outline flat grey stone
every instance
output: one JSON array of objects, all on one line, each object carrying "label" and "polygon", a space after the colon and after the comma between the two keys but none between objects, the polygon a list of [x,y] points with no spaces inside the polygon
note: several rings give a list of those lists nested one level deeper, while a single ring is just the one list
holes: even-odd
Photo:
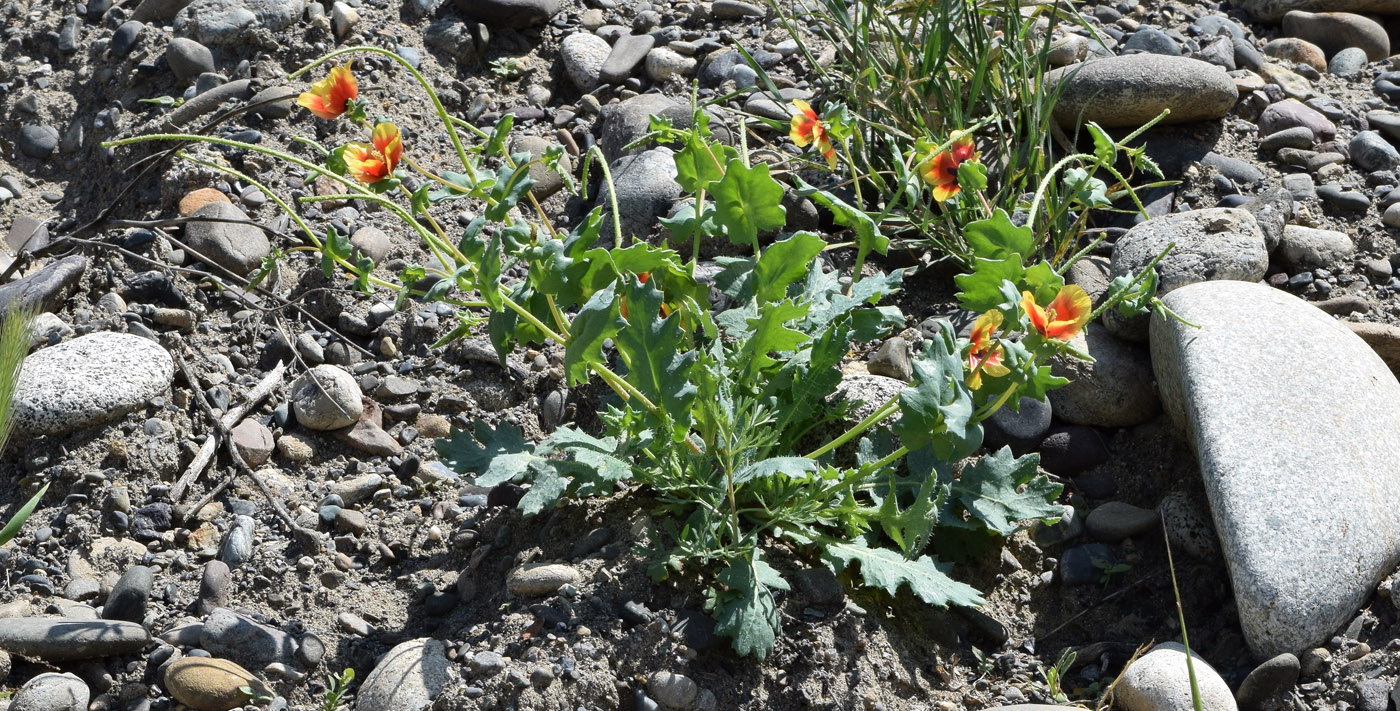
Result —
[{"label": "flat grey stone", "polygon": [[1400,478],[1387,464],[1400,459],[1400,383],[1370,347],[1342,324],[1303,300],[1261,284],[1215,281],[1189,285],[1163,297],[1166,305],[1199,330],[1173,320],[1152,320],[1152,358],[1166,409],[1195,450],[1231,580],[1246,643],[1260,658],[1300,650],[1326,640],[1352,616],[1377,582],[1400,561]]},{"label": "flat grey stone", "polygon": [[60,434],[113,420],[144,405],[147,401],[168,389],[173,378],[174,364],[172,358],[159,344],[139,336],[110,332],[98,332],[38,351],[26,359],[16,389],[13,413],[17,434]]},{"label": "flat grey stone", "polygon": [[449,663],[442,641],[428,639],[417,639],[398,644],[378,661],[356,693],[355,706],[356,711],[414,711],[428,707],[449,682]]},{"label": "flat grey stone", "polygon": [[[211,261],[241,276],[247,275],[260,268],[263,259],[271,253],[271,244],[262,229],[250,224],[244,224],[229,222],[197,221],[187,224],[185,232],[186,242],[191,248]],[[249,216],[231,203],[219,201],[206,204],[192,214],[192,218],[216,218],[222,220],[250,220]]]},{"label": "flat grey stone", "polygon": [[1282,256],[1286,262],[1301,268],[1323,268],[1328,267],[1350,256],[1355,250],[1355,245],[1349,236],[1342,232],[1306,227],[1299,225],[1288,225],[1284,228],[1279,247]]},{"label": "flat grey stone", "polygon": [[255,30],[264,29],[275,32],[286,28],[301,18],[305,9],[305,0],[193,0],[176,14],[174,28],[176,35],[191,38],[207,45],[230,45],[245,42]]},{"label": "flat grey stone", "polygon": [[125,655],[138,653],[150,640],[149,634],[141,625],[129,622],[100,620],[76,620],[61,618],[16,618],[4,620],[0,627],[0,649],[13,654],[41,659],[50,662],[63,662]]},{"label": "flat grey stone", "polygon": [[1400,164],[1400,152],[1386,140],[1377,131],[1361,131],[1348,142],[1348,147],[1352,162],[1361,169],[1368,172],[1393,169]]},{"label": "flat grey stone", "polygon": [[1054,117],[1061,125],[1068,126],[1080,121],[1094,121],[1106,127],[1138,127],[1168,108],[1173,112],[1163,122],[1168,124],[1217,119],[1226,115],[1238,100],[1238,92],[1233,81],[1223,68],[1195,59],[1154,54],[1134,54],[1093,60],[1063,68],[1051,70],[1045,77],[1046,88],[1061,86],[1061,95],[1054,109]]},{"label": "flat grey stone", "polygon": [[1321,12],[1317,13],[1295,10],[1287,13],[1282,20],[1282,29],[1287,35],[1305,40],[1317,46],[1330,57],[1346,48],[1355,47],[1364,50],[1369,61],[1381,61],[1390,55],[1390,41],[1385,29],[1380,23],[1357,14],[1346,12]]},{"label": "flat grey stone", "polygon": [[178,81],[187,85],[202,74],[215,71],[215,66],[212,53],[208,48],[196,41],[186,38],[172,38],[167,47],[165,56],[172,72]]},{"label": "flat grey stone", "polygon": [[645,58],[656,42],[655,37],[649,34],[637,35],[629,34],[620,37],[612,47],[600,70],[599,78],[602,83],[611,84],[618,84],[628,79]]},{"label": "flat grey stone", "polygon": [[291,663],[295,658],[297,643],[289,634],[273,627],[260,624],[245,616],[224,608],[217,608],[206,620],[201,631],[200,644],[207,651],[216,656],[228,658],[254,668],[260,668],[274,662]]}]

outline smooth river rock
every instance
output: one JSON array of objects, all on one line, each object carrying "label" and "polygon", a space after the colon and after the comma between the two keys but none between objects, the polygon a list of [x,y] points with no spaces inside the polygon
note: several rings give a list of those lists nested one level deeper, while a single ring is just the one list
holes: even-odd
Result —
[{"label": "smooth river rock", "polygon": [[98,332],[38,351],[25,360],[16,390],[13,414],[17,433],[57,435],[113,420],[144,405],[147,401],[168,389],[173,379],[174,365],[172,358],[158,343],[138,336],[112,332]]},{"label": "smooth river rock", "polygon": [[1151,332],[1153,363],[1165,408],[1194,448],[1227,566],[1246,643],[1259,658],[1299,651],[1325,641],[1352,616],[1380,579],[1400,560],[1400,473],[1387,464],[1400,460],[1400,383],[1365,342],[1332,317],[1297,297],[1261,284],[1213,280],[1183,287],[1164,297],[1164,303],[1195,329],[1176,320],[1152,319]]},{"label": "smooth river rock", "polygon": [[1256,19],[1265,22],[1279,22],[1290,10],[1362,13],[1388,15],[1400,15],[1400,0],[1242,0],[1236,5],[1245,10]]},{"label": "smooth river rock", "polygon": [[[1117,681],[1114,694],[1115,706],[1126,711],[1193,711],[1193,704],[1186,649],[1175,641],[1158,645],[1127,667]],[[1237,705],[1226,683],[1206,661],[1193,652],[1191,658],[1203,709],[1214,711],[1237,711]]]},{"label": "smooth river rock", "polygon": [[1305,40],[1317,46],[1330,57],[1349,47],[1356,47],[1365,51],[1368,61],[1380,61],[1390,55],[1390,41],[1385,29],[1380,23],[1357,14],[1344,12],[1319,12],[1291,11],[1282,18],[1282,29],[1287,35]]},{"label": "smooth river rock", "polygon": [[4,620],[0,627],[0,650],[14,654],[42,659],[49,662],[64,662],[138,653],[150,640],[149,634],[141,625],[129,622],[100,620],[78,620],[62,618],[17,618]]},{"label": "smooth river rock", "polygon": [[359,711],[405,710],[426,708],[434,700],[448,683],[450,663],[446,656],[442,641],[427,639],[417,639],[401,643],[393,648],[379,660],[356,693],[355,708]]},{"label": "smooth river rock", "polygon": [[[1175,245],[1155,268],[1159,279],[1158,292],[1162,295],[1192,283],[1211,280],[1258,281],[1265,276],[1269,262],[1269,253],[1264,235],[1254,216],[1248,210],[1232,208],[1209,208],[1153,218],[1132,228],[1118,240],[1112,253],[1109,279],[1137,274],[1170,245]],[[1128,318],[1111,309],[1102,319],[1111,333],[1127,340],[1143,341],[1147,339],[1147,316]]]},{"label": "smooth river rock", "polygon": [[1062,92],[1054,110],[1054,117],[1061,125],[1069,126],[1081,121],[1094,121],[1105,127],[1139,127],[1166,109],[1172,112],[1163,122],[1168,124],[1217,119],[1226,115],[1237,102],[1238,92],[1231,78],[1222,67],[1191,58],[1152,54],[1136,54],[1099,59],[1050,71],[1046,76],[1046,86],[1052,88],[1062,82]]}]

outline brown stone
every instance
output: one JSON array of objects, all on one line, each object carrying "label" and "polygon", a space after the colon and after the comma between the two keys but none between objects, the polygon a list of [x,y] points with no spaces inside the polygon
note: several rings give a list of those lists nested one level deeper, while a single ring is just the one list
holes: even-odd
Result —
[{"label": "brown stone", "polygon": [[1362,323],[1344,322],[1347,327],[1369,345],[1393,372],[1400,376],[1400,327],[1387,324],[1366,322]]},{"label": "brown stone", "polygon": [[216,202],[231,203],[228,197],[218,190],[213,188],[201,188],[188,193],[179,201],[178,210],[181,216],[188,217],[203,206]]},{"label": "brown stone", "polygon": [[377,402],[365,397],[363,410],[358,421],[349,427],[335,431],[335,435],[348,445],[366,453],[383,456],[395,456],[403,452],[403,446],[385,431],[382,426],[382,411]]},{"label": "brown stone", "polygon": [[252,419],[245,419],[231,430],[233,442],[246,463],[251,467],[257,467],[266,463],[270,458],[274,446],[272,434],[267,427]]},{"label": "brown stone", "polygon": [[249,699],[239,688],[247,686],[257,690],[266,688],[253,674],[236,663],[224,659],[201,657],[185,657],[170,664],[165,673],[165,685],[171,696],[181,703],[199,711],[226,711],[240,706]]}]

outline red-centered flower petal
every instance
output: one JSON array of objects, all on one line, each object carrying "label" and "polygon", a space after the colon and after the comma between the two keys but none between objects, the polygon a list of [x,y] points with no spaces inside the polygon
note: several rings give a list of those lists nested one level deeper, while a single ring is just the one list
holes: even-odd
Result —
[{"label": "red-centered flower petal", "polygon": [[816,113],[807,102],[799,99],[792,102],[793,107],[798,110],[792,117],[790,127],[790,137],[798,147],[805,147],[811,143],[820,141],[824,135],[824,130]]},{"label": "red-centered flower petal", "polygon": [[345,112],[347,102],[358,97],[357,83],[349,63],[331,69],[327,77],[312,84],[309,91],[300,94],[297,103],[323,119],[335,119]]},{"label": "red-centered flower petal", "polygon": [[381,154],[375,149],[373,145],[360,142],[354,142],[346,145],[343,157],[349,172],[354,179],[366,184],[375,183],[388,177],[391,171],[389,166]]},{"label": "red-centered flower petal", "polygon": [[1063,340],[1069,340],[1077,334],[1088,320],[1092,312],[1092,300],[1084,290],[1077,285],[1066,285],[1059,293],[1047,309],[1050,322],[1047,329],[1047,337]]},{"label": "red-centered flower petal", "polygon": [[1087,322],[1092,312],[1092,300],[1082,288],[1076,285],[1069,285],[1062,288],[1048,308],[1041,308],[1036,304],[1030,292],[1023,292],[1022,306],[1033,328],[1043,337],[1049,339],[1068,340],[1074,337]]},{"label": "red-centered flower petal", "polygon": [[1047,331],[1049,322],[1047,316],[1046,311],[1036,303],[1033,295],[1028,291],[1023,291],[1023,297],[1020,304],[1022,309],[1025,313],[1032,327],[1042,336],[1047,337]]},{"label": "red-centered flower petal", "polygon": [[390,173],[396,167],[402,156],[403,149],[400,131],[394,123],[384,122],[376,125],[372,135],[372,141],[375,148],[387,163]]}]

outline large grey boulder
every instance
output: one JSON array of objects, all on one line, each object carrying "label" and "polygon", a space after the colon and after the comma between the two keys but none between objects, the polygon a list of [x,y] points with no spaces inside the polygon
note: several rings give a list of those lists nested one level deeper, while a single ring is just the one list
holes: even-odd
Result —
[{"label": "large grey boulder", "polygon": [[1238,92],[1233,81],[1222,67],[1191,58],[1152,54],[1133,54],[1093,60],[1048,72],[1045,81],[1047,90],[1062,89],[1053,112],[1054,117],[1063,127],[1091,121],[1106,127],[1139,127],[1166,109],[1172,110],[1163,123],[1182,123],[1220,118],[1226,115],[1238,100]]},{"label": "large grey boulder", "polygon": [[113,420],[140,407],[152,398],[168,389],[173,379],[175,363],[167,351],[154,341],[130,334],[98,332],[38,351],[25,360],[15,392],[13,415],[17,433],[24,435],[44,434],[55,435]]},{"label": "large grey boulder", "polygon": [[1196,454],[1233,588],[1245,641],[1260,659],[1317,645],[1352,617],[1378,581],[1400,560],[1400,439],[1400,383],[1368,345],[1339,322],[1301,299],[1262,284],[1211,280],[1183,287],[1163,298],[1166,305],[1195,328],[1173,319],[1153,319],[1151,326],[1152,357],[1165,410],[1184,431]]},{"label": "large grey boulder", "polygon": [[[662,147],[634,155],[624,156],[612,164],[611,169],[616,192],[621,229],[624,239],[646,239],[660,217],[667,215],[682,191],[681,186],[676,181],[677,171],[671,149]],[[604,185],[597,199],[597,205],[603,207],[604,221],[600,233],[605,240],[612,240],[614,236],[612,203],[608,186]]]}]

